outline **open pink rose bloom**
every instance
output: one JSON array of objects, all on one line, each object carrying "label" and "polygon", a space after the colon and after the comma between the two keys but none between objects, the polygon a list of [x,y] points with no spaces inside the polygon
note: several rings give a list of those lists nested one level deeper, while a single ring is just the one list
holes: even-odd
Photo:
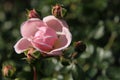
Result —
[{"label": "open pink rose bloom", "polygon": [[31,18],[24,22],[21,26],[21,32],[22,38],[16,43],[14,47],[16,52],[18,53],[22,53],[27,50],[27,49],[32,47],[33,48],[34,48],[39,51],[43,54],[52,55],[60,55],[62,54],[62,50],[63,50],[69,46],[71,42],[72,37],[67,24],[64,20],[60,19],[57,18],[51,15],[50,16],[44,17],[43,20],[41,20],[38,18]]}]

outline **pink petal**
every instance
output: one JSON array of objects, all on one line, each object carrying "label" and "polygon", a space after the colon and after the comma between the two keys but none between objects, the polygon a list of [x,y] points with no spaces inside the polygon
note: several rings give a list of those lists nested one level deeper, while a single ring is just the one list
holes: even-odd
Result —
[{"label": "pink petal", "polygon": [[21,32],[22,36],[27,38],[33,36],[34,36],[35,33],[38,29],[38,27],[45,26],[47,25],[44,23],[44,22],[37,18],[32,18],[24,22],[21,26]]},{"label": "pink petal", "polygon": [[[48,56],[57,56],[60,55],[58,56],[62,55],[62,51],[55,51],[47,53],[46,54]],[[42,53],[44,54],[46,53]]]},{"label": "pink petal", "polygon": [[52,47],[44,43],[42,43],[32,42],[32,44],[34,47],[35,48],[40,51],[43,52],[47,52],[51,50],[52,48]]},{"label": "pink petal", "polygon": [[32,41],[31,41],[34,47],[41,51],[43,51],[47,52],[51,50],[53,48],[54,44],[58,38],[57,39],[57,34],[56,33],[52,28],[46,27],[40,27],[38,31],[36,32],[34,37],[33,37]]},{"label": "pink petal", "polygon": [[52,28],[56,31],[58,32],[62,32],[63,27],[69,28],[68,27],[68,26],[66,22],[64,20],[56,18],[57,17],[50,15],[52,16],[48,16],[44,18],[43,17],[43,22],[45,22],[48,26]]},{"label": "pink petal", "polygon": [[60,19],[57,18],[51,15],[52,16],[48,16],[43,19],[44,23],[45,21],[47,25],[55,30],[56,30],[56,31],[59,36],[59,38],[56,42],[54,46],[54,49],[48,53],[46,54],[51,55],[55,55],[53,54],[59,55],[63,53],[60,53],[60,51],[66,48],[70,45],[72,38],[72,36],[68,28],[68,26],[66,22],[64,20]]},{"label": "pink petal", "polygon": [[33,45],[29,42],[31,41],[29,41],[25,38],[21,38],[15,45],[14,48],[17,54],[18,52],[18,54],[21,53]]},{"label": "pink petal", "polygon": [[[70,45],[72,39],[72,35],[71,34],[67,28],[63,28],[63,31],[64,35],[60,35],[58,40],[56,42],[54,46],[54,49],[50,52],[46,54],[48,54],[51,55],[49,54],[53,55],[56,51],[60,51],[66,48]],[[59,55],[58,52],[57,54]]]},{"label": "pink petal", "polygon": [[55,49],[58,48],[65,46],[67,43],[67,39],[65,35],[60,35],[58,40],[56,42],[54,46]]}]

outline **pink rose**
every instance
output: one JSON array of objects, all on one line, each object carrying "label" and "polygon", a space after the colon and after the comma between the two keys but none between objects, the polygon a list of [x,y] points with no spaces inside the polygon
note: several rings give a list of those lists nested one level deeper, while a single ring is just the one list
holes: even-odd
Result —
[{"label": "pink rose", "polygon": [[23,52],[29,48],[32,47],[39,51],[43,54],[52,55],[58,55],[62,54],[62,50],[63,50],[69,46],[71,42],[72,37],[67,24],[64,20],[60,19],[57,18],[51,15],[52,16],[48,16],[44,18],[42,19],[44,20],[41,20],[37,18],[31,18],[24,22],[21,26],[21,32],[22,38],[16,43],[14,47],[16,52],[18,53],[22,53]]}]

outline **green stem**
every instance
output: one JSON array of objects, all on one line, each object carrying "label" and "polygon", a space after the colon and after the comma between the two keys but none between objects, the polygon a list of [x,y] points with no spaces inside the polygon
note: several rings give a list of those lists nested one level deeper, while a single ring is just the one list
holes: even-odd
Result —
[{"label": "green stem", "polygon": [[112,33],[107,44],[107,45],[103,48],[107,50],[111,48],[113,44],[115,39],[116,39],[117,35],[117,33],[116,32],[112,32]]}]

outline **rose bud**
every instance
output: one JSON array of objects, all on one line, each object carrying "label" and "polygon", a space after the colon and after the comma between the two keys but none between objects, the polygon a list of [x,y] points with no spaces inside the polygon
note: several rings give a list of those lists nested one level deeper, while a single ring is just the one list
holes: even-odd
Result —
[{"label": "rose bud", "polygon": [[31,10],[27,10],[28,14],[27,15],[29,19],[32,18],[40,18],[40,17],[35,9]]},{"label": "rose bud", "polygon": [[14,74],[16,70],[16,68],[14,66],[10,65],[4,65],[2,69],[3,76],[6,77],[12,77]]},{"label": "rose bud", "polygon": [[86,47],[86,45],[81,41],[79,41],[75,43],[75,51],[79,53],[81,53],[85,51]]},{"label": "rose bud", "polygon": [[74,58],[72,59],[78,58],[81,54],[81,53],[85,51],[86,47],[86,46],[82,41],[78,41],[77,43],[76,41],[74,48],[75,52],[71,54],[70,58]]},{"label": "rose bud", "polygon": [[62,5],[56,4],[57,5],[53,6],[52,11],[52,15],[53,15],[58,18],[63,18],[64,17],[66,13],[66,9],[61,6]]}]

